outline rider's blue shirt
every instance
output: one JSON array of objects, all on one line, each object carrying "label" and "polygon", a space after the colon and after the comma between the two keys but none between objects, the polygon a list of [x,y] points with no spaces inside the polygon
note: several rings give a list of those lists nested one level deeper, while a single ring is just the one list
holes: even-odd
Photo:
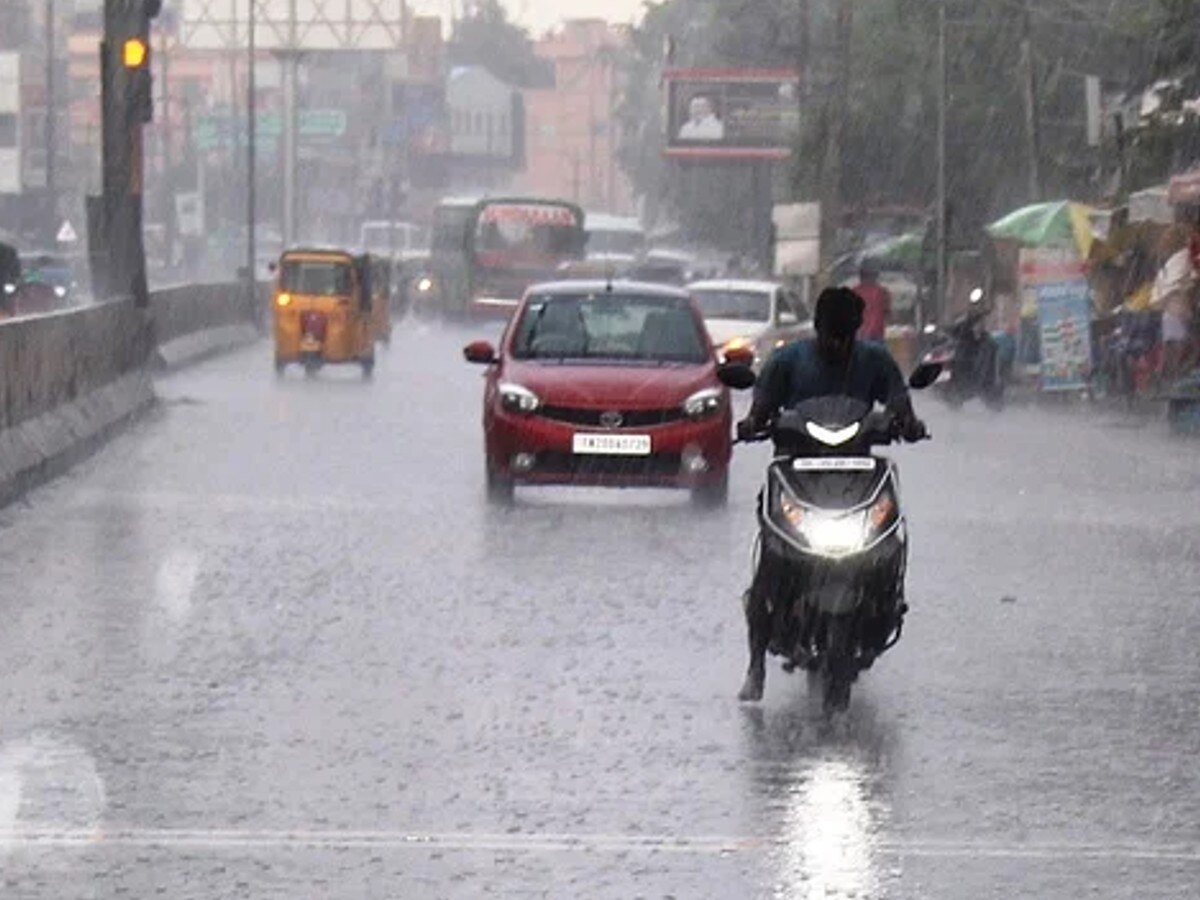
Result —
[{"label": "rider's blue shirt", "polygon": [[811,398],[834,395],[848,396],[865,402],[893,406],[908,397],[908,388],[894,359],[884,345],[872,342],[855,342],[848,364],[842,365],[829,364],[819,353],[815,339],[794,342],[775,351],[764,365],[755,390],[755,408],[772,411],[788,408]]}]

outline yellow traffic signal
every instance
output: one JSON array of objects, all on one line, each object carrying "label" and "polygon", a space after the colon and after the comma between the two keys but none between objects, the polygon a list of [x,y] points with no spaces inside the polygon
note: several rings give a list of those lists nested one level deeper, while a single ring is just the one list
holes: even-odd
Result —
[{"label": "yellow traffic signal", "polygon": [[149,53],[149,49],[145,40],[135,37],[126,40],[123,46],[123,63],[126,69],[140,69],[146,64]]}]

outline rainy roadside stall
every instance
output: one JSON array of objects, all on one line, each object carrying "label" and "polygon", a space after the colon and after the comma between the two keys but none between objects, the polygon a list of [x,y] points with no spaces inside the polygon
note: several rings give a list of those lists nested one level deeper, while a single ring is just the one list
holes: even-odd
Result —
[{"label": "rainy roadside stall", "polygon": [[1096,316],[1093,332],[1096,355],[1095,387],[1107,395],[1129,397],[1151,393],[1155,388],[1161,357],[1161,313],[1151,306],[1153,284],[1160,264],[1160,246],[1174,219],[1174,213],[1167,200],[1167,187],[1163,185],[1133,193],[1125,206],[1109,210],[1095,210],[1090,217],[1095,239],[1089,253],[1089,281],[1092,287]]},{"label": "rainy roadside stall", "polygon": [[[1163,302],[1163,338],[1164,344],[1163,367],[1163,395],[1167,402],[1169,422],[1173,433],[1200,435],[1200,331],[1197,313],[1197,295],[1200,291],[1199,265],[1200,261],[1200,167],[1173,177],[1168,184],[1168,200],[1174,212],[1175,228],[1181,235],[1186,234],[1187,290],[1165,298],[1155,297]],[[1168,343],[1168,316],[1174,316],[1178,340],[1172,345]]]},{"label": "rainy roadside stall", "polygon": [[1008,302],[1013,305],[999,313],[1009,318],[1008,327],[1016,329],[1016,360],[1025,372],[1036,373],[1038,387],[1045,392],[1080,392],[1090,388],[1093,371],[1092,293],[1088,278],[1088,258],[1093,240],[1090,219],[1091,207],[1069,201],[1058,201],[1022,207],[987,226],[986,233],[997,246],[992,259],[1016,266],[1005,280],[1017,290]]}]

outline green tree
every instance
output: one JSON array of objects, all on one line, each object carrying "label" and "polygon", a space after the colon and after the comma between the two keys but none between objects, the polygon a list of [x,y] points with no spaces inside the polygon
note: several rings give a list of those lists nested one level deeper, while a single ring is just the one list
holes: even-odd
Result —
[{"label": "green tree", "polygon": [[549,63],[536,56],[531,38],[526,30],[512,22],[500,0],[475,0],[465,16],[455,22],[448,49],[448,60],[452,65],[467,66],[483,66],[498,78],[517,87],[537,87],[553,85],[553,72]]}]

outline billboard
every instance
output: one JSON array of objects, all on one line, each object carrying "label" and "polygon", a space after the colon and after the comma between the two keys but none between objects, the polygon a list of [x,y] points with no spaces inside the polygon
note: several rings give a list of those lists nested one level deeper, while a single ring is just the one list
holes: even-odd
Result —
[{"label": "billboard", "polygon": [[664,72],[667,93],[666,128],[667,155],[673,157],[752,159],[782,159],[788,157],[800,126],[799,75],[792,69],[677,69]]},{"label": "billboard", "polygon": [[259,50],[305,50],[310,51],[365,50],[386,51],[403,48],[406,0],[180,0],[179,42],[185,48],[201,50],[237,50],[247,45],[250,5],[252,1],[255,21],[255,42]]}]

